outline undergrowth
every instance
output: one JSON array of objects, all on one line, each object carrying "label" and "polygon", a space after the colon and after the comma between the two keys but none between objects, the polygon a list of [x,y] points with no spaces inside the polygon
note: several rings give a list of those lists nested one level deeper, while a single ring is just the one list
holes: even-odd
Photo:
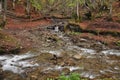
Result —
[{"label": "undergrowth", "polygon": [[[51,78],[47,78],[47,80],[90,80],[88,79],[84,79],[80,77],[80,74],[76,73],[72,73],[69,75],[65,75],[63,74],[56,79]],[[114,80],[111,78],[104,78],[102,79],[96,79],[99,80]]]},{"label": "undergrowth", "polygon": [[117,44],[115,45],[120,46],[120,40],[115,43]]},{"label": "undergrowth", "polygon": [[[79,74],[77,73],[71,73],[70,75],[66,75],[62,74],[63,75],[59,76],[57,80],[87,80],[85,79],[81,79]],[[47,78],[47,80],[54,80],[56,79]]]}]

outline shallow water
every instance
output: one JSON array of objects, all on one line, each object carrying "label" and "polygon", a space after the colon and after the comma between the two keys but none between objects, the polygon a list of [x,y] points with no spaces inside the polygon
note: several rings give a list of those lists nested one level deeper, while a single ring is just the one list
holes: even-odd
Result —
[{"label": "shallow water", "polygon": [[26,68],[31,67],[31,68],[36,66],[40,66],[36,63],[33,63],[35,62],[29,59],[33,57],[36,55],[34,55],[30,52],[20,55],[8,55],[0,56],[0,62],[2,66],[3,71],[12,71],[14,73],[18,73],[19,74],[24,73],[25,69]]},{"label": "shallow water", "polygon": [[[51,47],[43,47],[38,49],[39,52],[38,53],[29,51],[29,52],[23,54],[17,55],[4,55],[0,56],[0,63],[2,67],[3,71],[11,71],[14,73],[20,74],[24,73],[27,69],[28,68],[32,69],[35,68],[42,68],[42,71],[61,70],[66,68],[70,70],[70,72],[74,72],[74,71],[78,70],[78,71],[82,77],[88,78],[91,79],[96,79],[103,76],[109,76],[113,78],[114,79],[120,79],[120,50],[108,49],[100,49],[102,50],[98,52],[96,49],[92,48],[90,48],[80,47],[76,45],[72,42],[70,41],[70,37],[64,35],[66,34],[63,33],[58,31],[58,29],[57,27],[55,31],[51,31],[50,34],[56,35],[60,38],[64,45],[59,46],[51,45],[49,46]],[[60,56],[62,56],[64,58],[59,60],[62,60],[59,62],[61,62],[60,64],[56,62],[56,64],[52,64],[54,63],[50,62],[50,59],[52,55],[55,55],[59,57]],[[62,66],[61,63],[66,61],[61,61],[64,60],[68,61],[67,60],[66,58],[70,59],[74,60],[76,63],[76,65],[68,65]],[[81,58],[78,60],[74,59],[73,56],[75,55],[77,54],[81,55]],[[89,40],[82,38],[81,39],[82,41],[87,42],[89,42]],[[96,44],[105,46],[102,43],[98,42],[96,42]],[[42,44],[47,45],[48,45],[52,43],[53,42],[51,42],[46,44],[44,43]],[[44,56],[39,54],[43,54],[41,53],[45,54],[45,56],[49,56],[44,58]],[[65,57],[64,54],[67,54]],[[51,46],[55,46],[54,48]],[[52,54],[51,55],[47,55],[50,54]],[[85,43],[87,44],[89,43]],[[35,53],[37,54],[34,54]],[[42,66],[43,65],[45,66]]]},{"label": "shallow water", "polygon": [[113,55],[120,56],[120,51],[119,50],[115,50],[111,49],[109,50],[105,50],[100,52],[106,55]]},{"label": "shallow water", "polygon": [[65,67],[59,66],[55,66],[53,67],[49,67],[46,69],[44,70],[61,70],[65,68],[69,69],[71,71],[83,69],[85,68],[81,67],[71,66],[63,66]]}]

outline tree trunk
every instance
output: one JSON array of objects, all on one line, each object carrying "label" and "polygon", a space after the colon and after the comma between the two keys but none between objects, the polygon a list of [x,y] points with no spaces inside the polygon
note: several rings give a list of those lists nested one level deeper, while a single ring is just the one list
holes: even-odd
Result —
[{"label": "tree trunk", "polygon": [[7,5],[7,0],[4,0],[3,5],[4,10],[3,17],[3,21],[6,22],[6,17]]},{"label": "tree trunk", "polygon": [[112,0],[110,2],[110,8],[109,17],[112,18],[112,8],[113,10],[112,4]]},{"label": "tree trunk", "polygon": [[0,1],[0,15],[2,12],[2,1]]},{"label": "tree trunk", "polygon": [[15,0],[12,0],[12,8],[14,11],[15,7]]},{"label": "tree trunk", "polygon": [[1,18],[0,22],[0,26],[2,29],[5,25],[6,21],[6,17],[7,5],[7,0],[1,0],[0,3],[0,14]]},{"label": "tree trunk", "polygon": [[26,4],[26,8],[27,16],[30,16],[30,0],[27,0]]},{"label": "tree trunk", "polygon": [[77,0],[77,4],[76,2],[77,6],[77,18],[78,20],[80,16],[79,13],[79,1]]}]

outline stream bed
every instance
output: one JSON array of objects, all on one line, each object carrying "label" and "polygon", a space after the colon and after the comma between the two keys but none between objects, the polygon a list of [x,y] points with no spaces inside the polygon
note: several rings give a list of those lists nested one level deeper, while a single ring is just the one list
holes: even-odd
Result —
[{"label": "stream bed", "polygon": [[[78,42],[83,45],[81,46],[80,46],[76,44],[71,41],[71,37],[67,35],[63,32],[59,32],[58,27],[54,29],[56,30],[47,30],[46,28],[44,32],[40,32],[39,30],[31,31],[25,31],[20,34],[24,34],[24,36],[28,37],[36,43],[38,44],[34,46],[35,50],[28,51],[28,52],[16,55],[11,54],[7,55],[1,55],[0,57],[0,61],[1,69],[4,71],[9,71],[15,74],[19,74],[20,76],[21,77],[26,80],[26,79],[30,78],[30,80],[47,80],[45,79],[51,77],[55,77],[55,78],[63,73],[68,74],[72,72],[75,72],[80,74],[82,78],[93,79],[99,79],[110,78],[114,80],[119,80],[120,78],[120,50],[111,49],[102,44],[102,43],[94,41],[94,42],[91,41],[84,38],[80,38]],[[87,47],[92,45],[94,44],[99,45],[101,49],[97,50],[96,48],[92,47]],[[11,79],[6,79],[9,80]],[[44,73],[44,77],[43,75]]]}]

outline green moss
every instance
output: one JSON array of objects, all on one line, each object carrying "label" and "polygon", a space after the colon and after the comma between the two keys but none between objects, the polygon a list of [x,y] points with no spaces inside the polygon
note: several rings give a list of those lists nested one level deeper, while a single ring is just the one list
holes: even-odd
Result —
[{"label": "green moss", "polygon": [[120,46],[120,40],[115,43],[117,44],[115,45]]},{"label": "green moss", "polygon": [[[0,48],[0,54],[9,53],[13,53],[14,54],[18,53],[20,49],[20,45],[17,39],[14,37],[1,31],[0,32],[0,43],[1,41]],[[6,50],[8,46],[10,47],[8,52],[7,50]],[[5,46],[5,47],[4,48],[4,46]]]},{"label": "green moss", "polygon": [[73,32],[73,31],[68,34],[73,35],[80,35],[82,33],[78,32]]},{"label": "green moss", "polygon": [[49,80],[53,80],[55,79],[49,78],[46,79]]},{"label": "green moss", "polygon": [[[81,79],[79,74],[77,73],[72,73],[69,75],[64,75],[64,74],[58,77],[58,80],[84,80],[86,79]],[[54,80],[56,79],[48,78],[46,79],[49,80]]]},{"label": "green moss", "polygon": [[4,50],[0,48],[0,54],[5,52],[4,51]]},{"label": "green moss", "polygon": [[[101,80],[114,80],[111,78],[105,78],[103,79],[98,79]],[[116,80],[118,79],[113,79]]]},{"label": "green moss", "polygon": [[[63,74],[56,79],[52,78],[47,78],[47,80],[88,80],[90,79],[86,79],[85,77],[85,79],[80,77],[80,74],[76,73],[72,73],[69,75],[65,75]],[[114,80],[111,78],[104,78],[102,79],[96,79],[99,80]],[[115,80],[117,80],[116,78]]]},{"label": "green moss", "polygon": [[0,24],[0,29],[4,28],[6,24],[6,21],[1,21]]},{"label": "green moss", "polygon": [[6,34],[2,32],[0,32],[0,40],[1,40],[8,43],[12,43],[18,45],[18,43],[17,39],[12,36],[11,36],[8,34]]}]

